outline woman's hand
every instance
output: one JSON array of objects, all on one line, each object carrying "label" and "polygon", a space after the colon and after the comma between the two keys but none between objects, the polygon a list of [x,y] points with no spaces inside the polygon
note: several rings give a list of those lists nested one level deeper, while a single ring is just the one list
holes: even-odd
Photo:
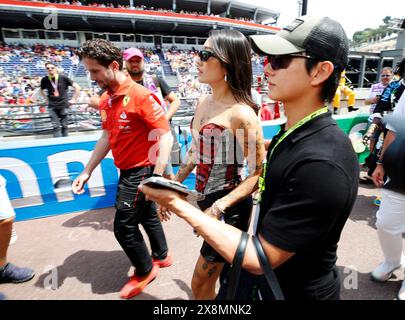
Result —
[{"label": "woman's hand", "polygon": [[158,215],[161,222],[165,221],[169,221],[170,219],[171,213],[167,208],[162,206],[158,204],[157,203],[157,208],[156,210]]}]

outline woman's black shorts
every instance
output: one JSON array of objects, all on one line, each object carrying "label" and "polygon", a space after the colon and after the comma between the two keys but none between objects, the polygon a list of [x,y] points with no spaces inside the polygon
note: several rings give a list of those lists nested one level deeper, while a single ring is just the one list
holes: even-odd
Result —
[{"label": "woman's black shorts", "polygon": [[[225,212],[224,217],[225,223],[226,223],[246,232],[249,226],[253,202],[251,197],[248,198],[243,200],[232,207],[228,208]],[[202,211],[204,211],[211,206],[216,200],[220,199],[232,191],[233,190],[222,190],[209,194],[205,195],[205,199],[197,202],[198,205]],[[225,262],[224,258],[211,247],[208,243],[204,241],[200,251],[200,254],[209,262]]]}]

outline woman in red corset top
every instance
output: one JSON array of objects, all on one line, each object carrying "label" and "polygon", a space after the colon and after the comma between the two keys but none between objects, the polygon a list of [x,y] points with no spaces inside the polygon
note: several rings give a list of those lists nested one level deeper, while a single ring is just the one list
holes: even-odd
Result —
[{"label": "woman in red corset top", "polygon": [[[175,181],[183,182],[196,166],[196,190],[205,194],[205,199],[198,202],[198,206],[208,214],[242,230],[247,230],[249,223],[252,206],[251,194],[256,190],[265,153],[262,130],[257,114],[257,107],[251,97],[252,74],[251,63],[251,50],[249,42],[240,32],[233,30],[216,30],[211,32],[197,61],[199,82],[210,84],[213,94],[204,96],[199,99],[191,126],[193,139],[186,161],[182,164],[176,176]],[[195,299],[214,299],[216,295],[215,290],[215,284],[224,266],[225,260],[204,241],[196,264],[191,285]],[[249,175],[246,179],[242,180],[242,172],[245,159],[248,163]],[[165,208],[161,208],[161,219],[166,221],[169,217]]]}]

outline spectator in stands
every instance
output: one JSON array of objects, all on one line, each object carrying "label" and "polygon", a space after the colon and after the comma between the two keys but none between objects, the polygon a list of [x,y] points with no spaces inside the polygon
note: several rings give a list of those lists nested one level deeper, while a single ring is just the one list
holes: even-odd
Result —
[{"label": "spectator in stands", "polygon": [[8,196],[6,188],[6,179],[0,174],[0,283],[20,283],[28,281],[34,277],[35,273],[32,269],[18,267],[7,261],[7,253],[10,242],[15,214]]},{"label": "spectator in stands", "polygon": [[[192,123],[192,145],[188,152],[188,156],[186,162],[182,164],[176,176],[175,181],[183,182],[196,167],[196,190],[204,194],[206,199],[198,202],[198,206],[209,216],[246,231],[248,228],[252,207],[251,193],[256,189],[256,185],[261,172],[264,150],[262,129],[257,117],[257,111],[258,107],[252,98],[251,91],[252,79],[251,48],[245,36],[237,30],[225,30],[212,31],[202,50],[197,61],[197,66],[199,71],[198,78],[200,82],[210,84],[213,94],[201,97],[197,105]],[[225,264],[225,259],[205,240],[195,267],[191,284],[194,298],[207,300],[215,298],[215,284]],[[247,159],[250,175],[242,181],[242,173],[245,159]],[[166,209],[161,208],[162,220],[167,218]]]},{"label": "spectator in stands", "polygon": [[[148,89],[154,93],[160,101],[160,103],[166,111],[165,118],[171,123],[171,119],[178,109],[180,105],[180,101],[174,92],[170,88],[164,79],[155,75],[146,74],[144,67],[144,55],[138,48],[129,48],[124,51],[123,56],[126,63],[126,69],[132,80]],[[174,140],[172,151],[173,157],[180,152],[180,147],[176,138],[176,133],[173,126],[171,125],[171,129]],[[174,179],[173,169],[171,163],[167,164],[164,175],[170,179]],[[178,157],[172,160],[178,164]]]},{"label": "spectator in stands", "polygon": [[[54,137],[68,136],[68,112],[69,104],[75,104],[80,94],[80,86],[64,75],[58,73],[55,65],[48,61],[45,66],[48,72],[48,76],[42,78],[40,87],[42,96],[47,99],[48,109],[51,118],[53,129],[53,133]],[[75,91],[73,97],[69,101],[68,94],[68,89],[69,85],[73,87]],[[46,89],[48,93],[44,93]]]}]

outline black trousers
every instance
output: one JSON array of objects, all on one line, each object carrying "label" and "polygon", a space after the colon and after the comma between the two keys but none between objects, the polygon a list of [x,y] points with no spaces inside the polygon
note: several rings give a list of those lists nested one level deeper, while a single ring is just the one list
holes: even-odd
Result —
[{"label": "black trousers", "polygon": [[[150,272],[152,268],[152,258],[160,259],[166,258],[168,250],[165,235],[160,221],[157,215],[155,203],[146,200],[144,194],[137,189],[141,181],[151,176],[153,172],[153,167],[141,167],[123,171],[121,171],[118,187],[115,208],[116,206],[116,212],[114,224],[114,233],[116,238],[132,263],[136,269],[135,274],[138,276],[144,276]],[[152,251],[152,257],[151,256],[145,243],[141,232],[138,225],[141,224],[149,238]]]},{"label": "black trousers", "polygon": [[49,107],[48,109],[49,115],[51,119],[53,129],[53,133],[54,137],[68,136],[68,115],[67,108],[53,108]]}]

